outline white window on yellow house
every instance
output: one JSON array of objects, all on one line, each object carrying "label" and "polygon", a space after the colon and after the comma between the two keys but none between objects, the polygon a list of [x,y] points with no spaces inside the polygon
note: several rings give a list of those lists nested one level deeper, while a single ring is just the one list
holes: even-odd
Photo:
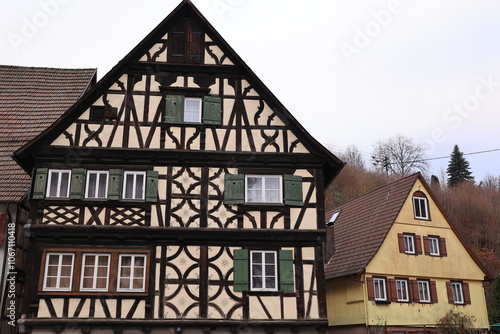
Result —
[{"label": "white window on yellow house", "polygon": [[429,303],[431,302],[431,298],[430,291],[429,282],[424,280],[418,280],[418,285],[419,301],[422,303]]},{"label": "white window on yellow house", "polygon": [[408,281],[407,279],[396,279],[395,281],[396,285],[397,301],[400,302],[409,302],[409,298]]},{"label": "white window on yellow house", "polygon": [[460,282],[452,282],[451,285],[452,289],[452,293],[453,299],[454,304],[464,304],[464,297],[462,283]]},{"label": "white window on yellow house", "polygon": [[414,235],[410,234],[404,234],[404,241],[405,253],[408,254],[415,254],[415,240]]},{"label": "white window on yellow house", "polygon": [[373,278],[374,289],[375,299],[377,301],[387,301],[387,297],[386,280],[385,278]]},{"label": "white window on yellow house", "polygon": [[414,215],[415,219],[425,220],[429,220],[430,218],[429,212],[428,209],[428,203],[427,198],[424,193],[418,191],[414,193],[413,198],[413,203]]}]

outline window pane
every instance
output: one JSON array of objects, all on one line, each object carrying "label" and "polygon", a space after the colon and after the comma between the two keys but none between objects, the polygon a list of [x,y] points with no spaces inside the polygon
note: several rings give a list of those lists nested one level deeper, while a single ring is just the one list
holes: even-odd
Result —
[{"label": "window pane", "polygon": [[142,174],[136,174],[136,180],[135,199],[141,199],[145,196],[143,196],[144,190],[144,175]]},{"label": "window pane", "polygon": [[265,202],[274,202],[272,203],[280,202],[280,191],[278,190],[266,190],[265,193],[266,195]]},{"label": "window pane", "polygon": [[124,289],[129,289],[129,280],[126,278],[121,278],[119,282],[119,288]]},{"label": "window pane", "polygon": [[247,201],[250,202],[261,202],[262,200],[262,191],[260,190],[247,190]]},{"label": "window pane", "polygon": [[54,266],[50,265],[47,268],[47,275],[50,276],[57,276],[58,268],[58,266]]},{"label": "window pane", "polygon": [[250,177],[248,177],[247,180],[247,188],[249,189],[256,190],[254,189],[261,190],[262,190],[262,178]]},{"label": "window pane", "polygon": [[252,267],[252,271],[254,276],[261,276],[262,274],[262,266],[260,265],[255,265],[255,263]]},{"label": "window pane", "polygon": [[275,278],[273,277],[266,277],[266,288],[268,289],[272,289],[276,288],[275,283],[276,285]]},{"label": "window pane", "polygon": [[70,173],[68,172],[63,172],[61,176],[61,181],[59,197],[68,197],[69,189],[69,179]]},{"label": "window pane", "polygon": [[70,276],[71,274],[72,266],[62,266],[61,269],[61,275],[64,276]]},{"label": "window pane", "polygon": [[141,278],[137,279],[133,279],[133,287],[131,288],[136,289],[142,289],[143,287],[143,279]]},{"label": "window pane", "polygon": [[265,254],[265,263],[268,264],[274,264],[275,260],[275,254],[273,253],[268,252],[266,253]]},{"label": "window pane", "polygon": [[143,277],[144,273],[144,268],[140,267],[136,267],[135,269],[134,267],[134,273],[133,277],[138,278],[139,278]]},{"label": "window pane", "polygon": [[97,197],[100,198],[106,198],[107,180],[107,173],[101,173],[99,176],[98,188],[98,192]]},{"label": "window pane", "polygon": [[125,191],[124,198],[129,199],[133,199],[134,189],[134,175],[132,174],[126,174],[125,177]]},{"label": "window pane", "polygon": [[68,277],[62,277],[60,280],[60,286],[58,287],[63,288],[69,288],[70,286],[70,278]]},{"label": "window pane", "polygon": [[102,277],[104,278],[98,278],[96,284],[96,288],[99,289],[107,289],[107,277]]},{"label": "window pane", "polygon": [[47,277],[46,280],[46,287],[51,288],[57,287],[56,286],[57,278],[53,277]]},{"label": "window pane", "polygon": [[82,287],[88,289],[93,288],[92,283],[93,285],[93,279],[91,278],[84,278],[82,283]]},{"label": "window pane", "polygon": [[89,173],[88,178],[89,176],[88,183],[88,192],[87,197],[91,198],[95,198],[96,196],[97,175],[96,173],[95,173]]},{"label": "window pane", "polygon": [[280,188],[280,178],[270,177],[266,177],[265,181],[266,183],[266,190],[279,190]]},{"label": "window pane", "polygon": [[255,263],[262,263],[262,253],[256,252],[252,252],[252,262]]},{"label": "window pane", "polygon": [[184,111],[184,121],[187,122],[200,122],[201,120],[201,98],[186,98],[185,100]]},{"label": "window pane", "polygon": [[51,179],[49,188],[49,192],[48,196],[50,197],[54,197],[58,196],[57,194],[59,179],[59,173],[57,172],[51,172]]}]

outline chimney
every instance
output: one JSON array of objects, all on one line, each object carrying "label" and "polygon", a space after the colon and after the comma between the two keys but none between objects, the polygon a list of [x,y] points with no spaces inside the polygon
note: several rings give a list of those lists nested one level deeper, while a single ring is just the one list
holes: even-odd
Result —
[{"label": "chimney", "polygon": [[327,263],[333,255],[335,252],[335,248],[334,227],[335,223],[337,219],[341,212],[341,210],[337,210],[339,211],[335,211],[330,219],[326,224],[326,235],[325,256],[325,263]]}]

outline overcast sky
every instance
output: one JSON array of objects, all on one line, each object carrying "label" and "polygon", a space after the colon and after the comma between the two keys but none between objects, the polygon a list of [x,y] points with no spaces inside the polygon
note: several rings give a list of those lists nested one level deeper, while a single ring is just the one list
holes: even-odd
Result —
[{"label": "overcast sky", "polygon": [[[338,152],[350,145],[356,145],[368,162],[375,143],[400,133],[428,146],[427,157],[432,158],[449,156],[455,143],[465,153],[492,151],[487,153],[466,155],[477,181],[481,180],[487,173],[500,176],[500,0],[302,0],[192,0],[196,6],[240,56],[312,135]],[[0,64],[73,68],[97,68],[100,79],[177,6],[181,0],[25,0],[4,2],[0,15]],[[442,177],[448,163],[446,159],[432,160],[430,173]]]}]

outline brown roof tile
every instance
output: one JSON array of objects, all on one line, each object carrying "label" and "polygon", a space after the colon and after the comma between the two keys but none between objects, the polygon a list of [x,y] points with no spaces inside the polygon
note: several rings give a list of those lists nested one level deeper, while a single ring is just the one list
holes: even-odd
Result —
[{"label": "brown roof tile", "polygon": [[0,65],[0,197],[0,201],[19,201],[29,188],[29,176],[9,157],[13,152],[35,137],[55,121],[86,92],[95,79],[96,69],[67,69],[11,66]]},{"label": "brown roof tile", "polygon": [[380,247],[397,216],[414,183],[420,174],[415,174],[377,189],[366,194],[341,206],[332,209],[326,212],[326,222],[330,220],[334,212],[341,210],[335,222],[334,229],[336,251],[325,267],[325,279],[331,279],[353,275],[361,273]]}]

